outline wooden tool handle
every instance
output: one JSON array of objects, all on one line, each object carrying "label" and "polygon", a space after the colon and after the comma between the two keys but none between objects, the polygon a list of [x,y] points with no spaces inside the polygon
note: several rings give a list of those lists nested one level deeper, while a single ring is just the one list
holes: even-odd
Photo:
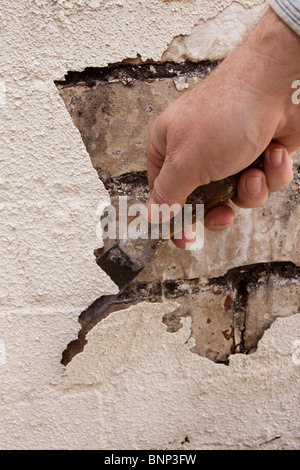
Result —
[{"label": "wooden tool handle", "polygon": [[[237,195],[237,191],[238,181],[243,171],[239,173],[219,181],[209,183],[209,184],[198,187],[188,198],[186,204],[192,204],[192,214],[190,223],[186,224],[186,221],[182,220],[182,228],[184,223],[187,225],[192,225],[196,219],[196,204],[204,204],[204,216],[211,210],[221,205],[225,202]],[[257,168],[263,170],[263,156],[261,156],[247,168]],[[174,228],[174,219],[172,219],[170,229],[170,235],[173,236],[179,230]]]},{"label": "wooden tool handle", "polygon": [[[209,211],[221,205],[226,201],[234,197],[237,193],[237,187],[241,172],[237,174],[216,182],[212,182],[207,185],[199,187],[191,194],[187,200],[187,204],[192,204],[191,219],[187,221],[181,212],[181,219],[178,224],[178,216],[163,224],[152,224],[148,222],[147,232],[144,236],[132,241],[129,236],[126,240],[121,240],[119,244],[122,252],[126,254],[137,269],[142,269],[149,261],[153,256],[159,246],[160,246],[176,234],[182,232],[186,226],[193,225],[196,220],[197,210],[197,204],[204,204],[204,216]],[[260,156],[249,168],[256,168],[263,169],[263,160]]]}]

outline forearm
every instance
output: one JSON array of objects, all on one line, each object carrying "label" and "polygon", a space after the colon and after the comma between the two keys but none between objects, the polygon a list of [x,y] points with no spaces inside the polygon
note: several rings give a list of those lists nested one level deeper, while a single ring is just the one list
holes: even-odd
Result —
[{"label": "forearm", "polygon": [[[265,70],[266,78],[272,80],[272,74],[274,74],[273,84],[275,89],[289,89],[293,80],[299,78],[300,70],[300,36],[296,35],[292,29],[284,22],[280,18],[272,9],[269,9],[255,29],[249,36],[246,44],[257,53],[268,58],[270,62],[270,70]],[[299,6],[300,9],[300,1]]]},{"label": "forearm", "polygon": [[250,86],[257,87],[260,92],[272,98],[283,95],[291,94],[291,87],[294,80],[300,79],[300,37],[270,8],[246,39],[233,53],[231,58],[242,64],[240,76],[249,81]]},{"label": "forearm", "polygon": [[[215,79],[218,84],[222,80],[227,91],[227,98],[234,101],[238,100],[236,108],[241,111],[247,106],[252,122],[258,122],[263,128],[272,126],[269,130],[275,138],[281,135],[281,130],[285,127],[287,111],[292,102],[292,95],[295,90],[291,87],[295,81],[300,80],[300,37],[282,21],[276,13],[270,8],[242,44],[233,51],[218,68],[215,72]],[[276,118],[262,123],[260,109],[257,104],[249,107],[248,94],[250,90],[255,98],[252,103],[257,103],[257,98],[263,107],[268,108],[270,113],[275,113]],[[235,91],[238,90],[238,97]]]},{"label": "forearm", "polygon": [[[241,207],[257,207],[265,202],[269,192],[277,191],[285,187],[292,179],[292,167],[289,155],[300,148],[300,106],[295,105],[292,96],[294,92],[293,84],[300,79],[300,37],[270,8],[245,40],[204,80],[172,103],[153,123],[147,144],[147,166],[151,198],[148,204],[177,203],[182,205],[195,188],[236,173],[246,168],[261,154],[265,152],[264,171],[256,170],[246,170],[240,179],[238,195],[234,202]],[[228,205],[219,215],[215,213],[215,223],[223,226],[232,223],[223,211],[229,211]]]}]

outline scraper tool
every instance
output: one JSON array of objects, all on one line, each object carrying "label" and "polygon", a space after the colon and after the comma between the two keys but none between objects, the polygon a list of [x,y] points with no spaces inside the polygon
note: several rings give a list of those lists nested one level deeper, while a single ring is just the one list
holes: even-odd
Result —
[{"label": "scraper tool", "polygon": [[[140,238],[135,240],[129,238],[121,240],[103,254],[95,259],[100,268],[106,272],[118,288],[117,294],[108,295],[104,295],[99,298],[97,304],[97,309],[86,309],[79,317],[80,321],[90,324],[95,324],[97,321],[97,317],[101,315],[105,309],[111,305],[117,298],[132,282],[141,271],[151,260],[154,256],[159,246],[167,241],[161,237],[153,240],[149,237],[144,239]],[[204,216],[211,210],[221,205],[226,201],[233,198],[237,193],[237,185],[241,172],[222,180],[199,187],[188,197],[187,204],[192,204],[193,210],[191,224],[195,221],[196,204],[204,204]],[[263,169],[263,160],[261,156],[249,167]],[[174,234],[174,226],[173,219],[170,220],[170,236]],[[151,225],[149,222],[147,230],[151,230]]]}]

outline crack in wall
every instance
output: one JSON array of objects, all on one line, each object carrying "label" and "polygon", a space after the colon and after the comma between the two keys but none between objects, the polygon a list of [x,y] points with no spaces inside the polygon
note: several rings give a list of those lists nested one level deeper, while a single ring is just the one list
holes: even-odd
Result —
[{"label": "crack in wall", "polygon": [[98,82],[115,83],[120,82],[124,85],[130,85],[137,80],[144,80],[148,81],[160,79],[175,78],[182,76],[187,77],[198,77],[203,78],[213,71],[221,61],[212,61],[207,60],[198,62],[187,61],[179,63],[172,61],[166,61],[159,63],[151,61],[132,64],[126,62],[111,64],[105,67],[88,67],[80,72],[72,71],[68,71],[63,80],[57,80],[54,82],[56,86],[66,88],[76,86],[81,86],[94,87]]},{"label": "crack in wall", "polygon": [[[221,289],[230,287],[234,297],[226,296],[223,307],[232,311],[232,331],[223,331],[224,336],[228,335],[228,340],[233,334],[234,344],[231,354],[242,353],[246,354],[250,352],[245,345],[244,334],[246,327],[247,304],[250,293],[261,285],[265,285],[267,279],[272,276],[278,278],[278,284],[288,280],[298,280],[300,276],[300,267],[290,262],[272,262],[270,263],[261,263],[232,268],[223,276],[212,278],[203,283],[199,278],[191,279],[181,279],[144,283],[146,282],[136,282],[129,286],[122,295],[99,316],[93,324],[88,324],[79,319],[81,327],[76,340],[70,342],[62,355],[61,363],[66,366],[76,355],[83,351],[87,341],[87,334],[97,324],[112,313],[125,309],[142,301],[159,302],[182,297],[186,298],[200,292],[206,292],[212,289],[217,295]],[[191,313],[187,311],[183,313],[178,311],[179,315],[173,312],[164,316],[163,321],[167,326],[167,331],[175,332],[181,327],[180,318]],[[88,309],[97,310],[97,306],[101,301],[101,297],[94,301]],[[258,335],[257,343],[260,340],[265,330]],[[228,359],[216,362],[228,363]]]},{"label": "crack in wall", "polygon": [[[247,310],[247,306],[250,293],[258,289],[259,286],[268,285],[268,281],[272,277],[279,279],[279,283],[285,280],[296,280],[300,278],[300,268],[291,262],[272,262],[249,265],[231,269],[223,276],[210,279],[208,284],[219,286],[230,285],[234,293],[233,306],[233,320],[234,342],[234,351],[240,353],[250,353],[245,344],[244,335],[246,330]],[[261,338],[265,330],[257,337],[257,343]]]}]

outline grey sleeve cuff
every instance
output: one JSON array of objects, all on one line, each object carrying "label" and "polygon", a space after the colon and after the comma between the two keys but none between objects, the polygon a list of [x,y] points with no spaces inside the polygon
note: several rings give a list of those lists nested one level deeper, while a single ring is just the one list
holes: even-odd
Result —
[{"label": "grey sleeve cuff", "polygon": [[300,0],[269,0],[270,6],[283,21],[297,34],[300,36]]}]

